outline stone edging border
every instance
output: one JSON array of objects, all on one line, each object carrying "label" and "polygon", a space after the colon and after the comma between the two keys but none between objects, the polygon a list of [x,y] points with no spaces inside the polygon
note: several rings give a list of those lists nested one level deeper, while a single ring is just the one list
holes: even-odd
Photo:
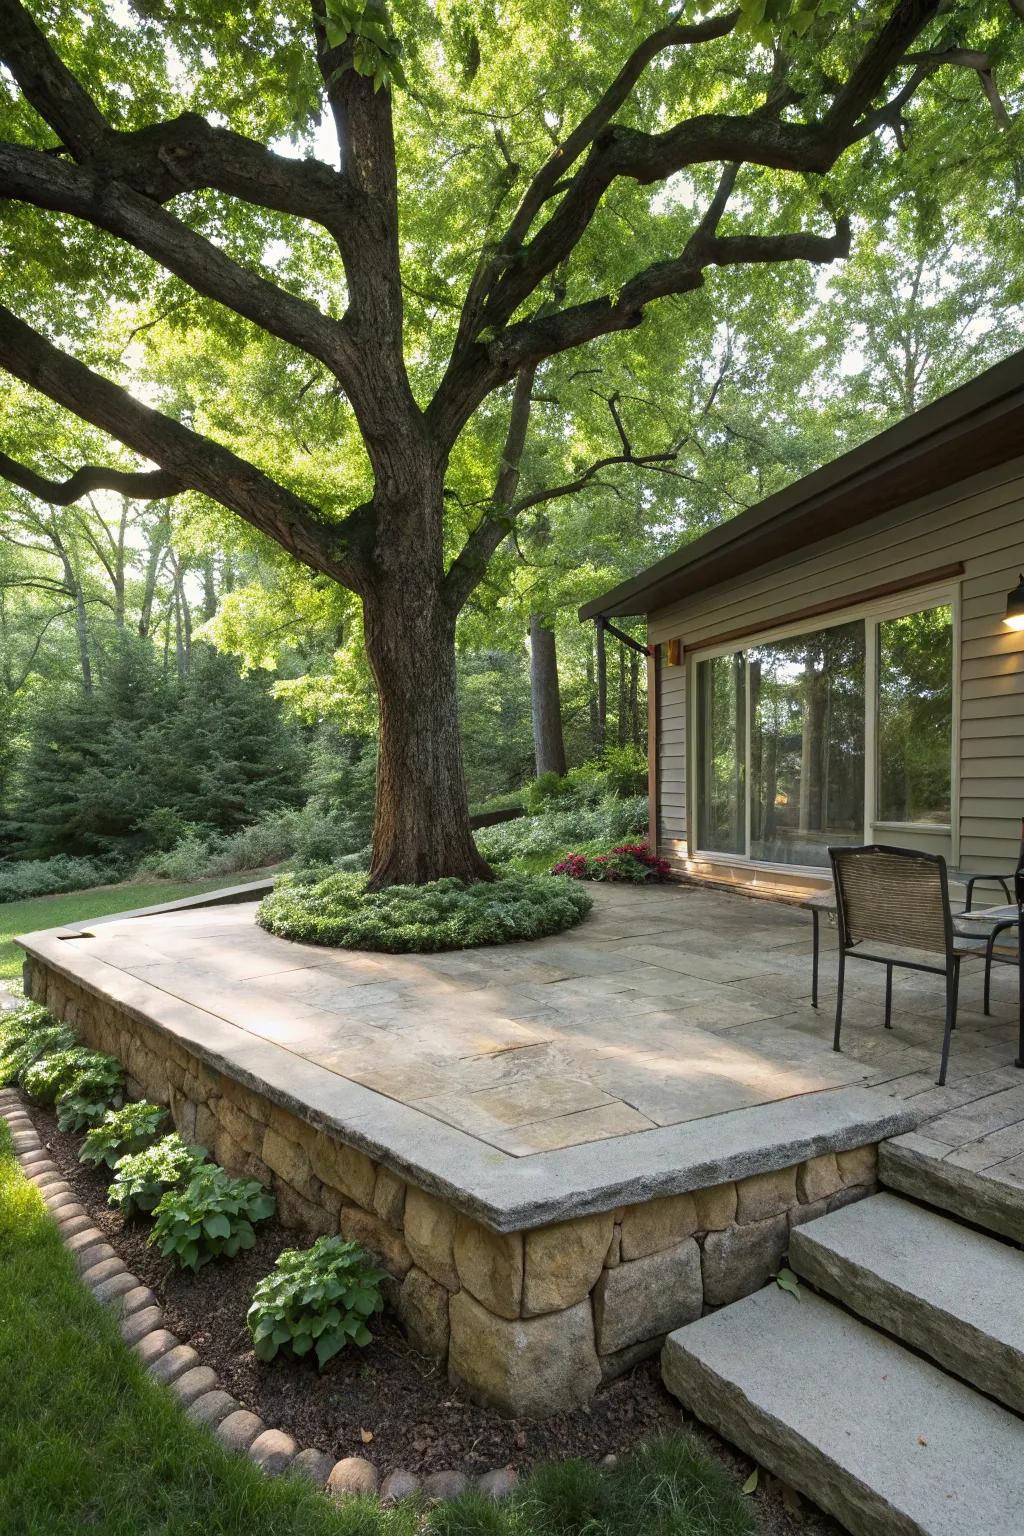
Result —
[{"label": "stone edging border", "polygon": [[145,1366],[148,1376],[168,1389],[191,1421],[208,1428],[225,1451],[246,1456],[267,1475],[300,1475],[335,1496],[376,1493],[385,1505],[418,1494],[431,1503],[455,1497],[470,1488],[496,1501],[510,1494],[519,1477],[512,1469],[494,1469],[473,1480],[457,1470],[434,1472],[423,1479],[400,1467],[381,1480],[377,1466],[359,1455],[336,1461],[314,1448],[302,1449],[288,1432],[266,1426],[259,1416],[243,1408],[232,1395],[218,1387],[215,1371],[201,1363],[198,1353],[165,1328],[163,1313],[154,1292],[130,1272],[97,1227],[47,1154],[18,1090],[0,1087],[0,1114],[11,1130],[15,1154],[27,1179],[37,1187],[86,1288],[116,1315],[121,1338]]}]

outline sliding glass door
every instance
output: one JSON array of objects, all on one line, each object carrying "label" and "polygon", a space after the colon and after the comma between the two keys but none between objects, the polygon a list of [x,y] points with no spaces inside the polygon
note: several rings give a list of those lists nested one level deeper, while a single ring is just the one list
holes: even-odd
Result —
[{"label": "sliding glass door", "polygon": [[695,851],[745,857],[770,865],[826,866],[828,845],[862,843],[876,824],[894,823],[930,829],[949,827],[952,811],[953,630],[951,605],[941,604],[909,613],[877,613],[698,660],[694,670]]},{"label": "sliding glass door", "polygon": [[864,819],[865,663],[865,625],[862,621],[756,647],[748,652],[751,728],[750,858],[764,862],[809,865],[826,864],[828,844],[862,842]]},{"label": "sliding glass door", "polygon": [[698,838],[702,849],[742,855],[746,850],[745,809],[746,743],[746,702],[745,659],[742,653],[714,657],[698,666],[697,687],[697,736],[701,781],[698,799]]}]

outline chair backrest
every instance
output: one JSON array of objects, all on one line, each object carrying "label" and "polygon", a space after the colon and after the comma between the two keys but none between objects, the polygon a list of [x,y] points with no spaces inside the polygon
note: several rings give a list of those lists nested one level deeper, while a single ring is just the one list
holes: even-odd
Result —
[{"label": "chair backrest", "polygon": [[1018,907],[1024,907],[1024,816],[1021,820],[1021,837],[1018,860],[1014,878],[1014,894]]},{"label": "chair backrest", "polygon": [[954,940],[945,860],[941,856],[887,845],[829,848],[836,891],[840,942],[846,950],[868,939],[889,945],[950,954]]}]

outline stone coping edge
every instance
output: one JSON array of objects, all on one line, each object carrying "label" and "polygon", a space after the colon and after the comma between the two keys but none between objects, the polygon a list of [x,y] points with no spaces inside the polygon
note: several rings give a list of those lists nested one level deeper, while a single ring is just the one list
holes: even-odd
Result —
[{"label": "stone coping edge", "polygon": [[825,1153],[848,1150],[914,1130],[920,1118],[915,1111],[878,1091],[857,1086],[826,1089],[666,1127],[516,1158],[435,1118],[352,1081],[88,955],[75,951],[72,934],[50,929],[18,938],[28,956],[184,1046],[205,1063],[315,1127],[329,1132],[498,1233],[520,1231],[777,1170]]},{"label": "stone coping edge", "polygon": [[270,877],[256,881],[217,889],[168,902],[109,914],[51,931],[69,935],[91,931],[93,927],[120,921],[171,913],[246,902],[261,898],[273,889],[274,879]]},{"label": "stone coping edge", "polygon": [[[378,1468],[364,1457],[352,1456],[338,1461],[313,1448],[303,1450],[289,1433],[269,1427],[221,1387],[213,1370],[201,1364],[199,1355],[165,1328],[163,1312],[154,1293],[130,1272],[94,1225],[53,1161],[49,1159],[18,1091],[0,1088],[0,1113],[12,1133],[15,1155],[26,1179],[35,1185],[73,1260],[83,1286],[115,1315],[123,1341],[142,1362],[148,1375],[171,1392],[188,1418],[208,1429],[226,1451],[246,1456],[268,1475],[301,1475],[334,1496],[378,1493],[385,1504],[421,1493],[433,1502],[456,1496],[472,1486],[470,1478],[456,1471],[440,1471],[423,1479],[404,1469],[396,1469],[381,1483]],[[495,1500],[507,1496],[518,1478],[510,1469],[493,1469],[474,1480],[477,1491]]]}]

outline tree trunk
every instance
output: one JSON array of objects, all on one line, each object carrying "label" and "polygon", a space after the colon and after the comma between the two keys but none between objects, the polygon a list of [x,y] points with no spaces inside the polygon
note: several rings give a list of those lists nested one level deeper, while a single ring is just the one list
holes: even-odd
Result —
[{"label": "tree trunk", "polygon": [[379,694],[379,733],[375,822],[369,888],[375,890],[398,884],[418,884],[449,876],[466,880],[493,879],[491,870],[477,850],[471,832],[458,722],[454,617],[444,612],[427,576],[421,567],[406,567],[404,584],[366,592],[364,599],[365,648]]},{"label": "tree trunk", "polygon": [[596,639],[597,674],[597,747],[602,751],[607,741],[607,664],[605,630],[599,620],[595,625]]},{"label": "tree trunk", "polygon": [[553,630],[540,614],[534,613],[530,615],[530,664],[531,708],[536,769],[537,777],[550,771],[564,777],[566,768],[557,659],[556,637]]}]

